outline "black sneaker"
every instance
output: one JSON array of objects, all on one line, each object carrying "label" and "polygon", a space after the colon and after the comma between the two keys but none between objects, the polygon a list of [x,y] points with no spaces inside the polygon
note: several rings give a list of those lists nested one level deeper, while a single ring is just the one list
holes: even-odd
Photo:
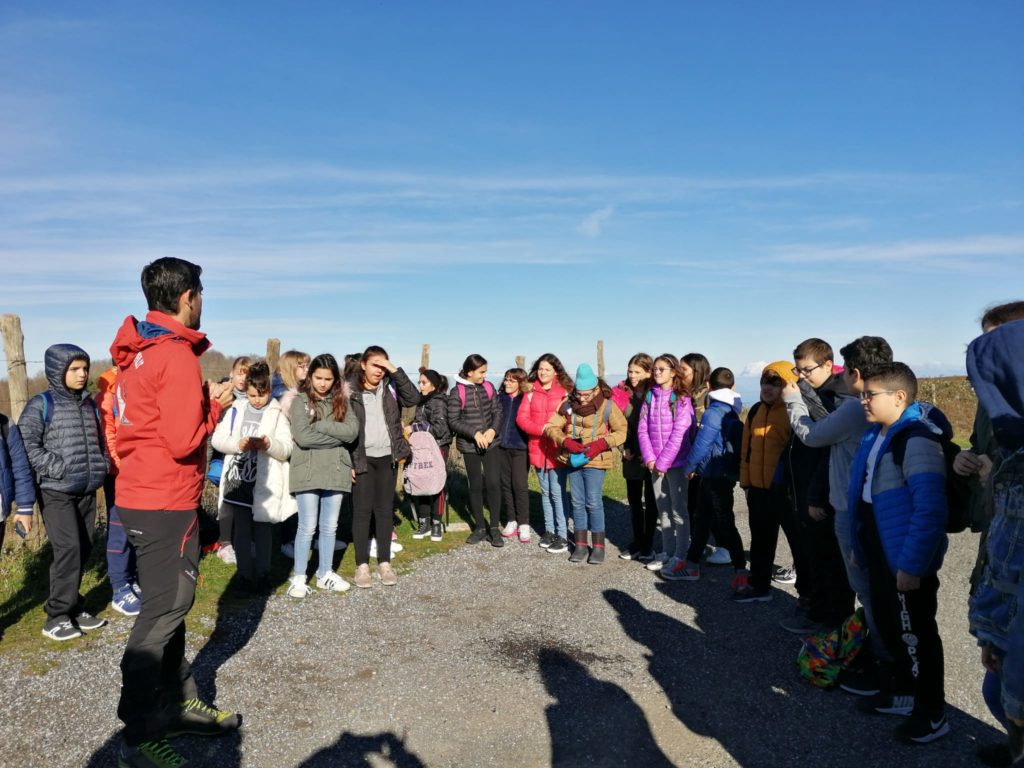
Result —
[{"label": "black sneaker", "polygon": [[777,583],[786,584],[792,584],[796,582],[796,574],[793,569],[775,565],[772,571],[772,580]]},{"label": "black sneaker", "polygon": [[196,697],[183,703],[181,711],[176,722],[171,725],[166,734],[167,738],[188,734],[202,736],[221,736],[236,730],[240,727],[242,719],[239,714],[219,710],[206,704]]},{"label": "black sneaker", "polygon": [[474,545],[479,543],[488,538],[488,532],[486,528],[477,528],[472,531],[466,542],[466,544]]},{"label": "black sneaker", "polygon": [[500,528],[495,527],[490,529],[490,542],[493,547],[500,548],[504,546],[505,542]]},{"label": "black sneaker", "polygon": [[431,525],[430,536],[431,541],[438,542],[442,540],[443,536],[443,529],[441,521],[436,521]]},{"label": "black sneaker", "polygon": [[849,668],[841,670],[838,676],[838,685],[842,690],[857,696],[873,696],[879,693],[881,689],[877,664],[869,664],[864,666]]},{"label": "black sneaker", "polygon": [[547,549],[548,553],[563,553],[567,551],[569,545],[567,540],[557,535],[555,535],[551,543]]},{"label": "black sneaker", "polygon": [[896,694],[884,692],[880,692],[872,696],[865,698],[857,702],[857,708],[862,712],[870,714],[884,714],[904,716],[910,716],[914,706],[914,696],[910,694]]},{"label": "black sneaker", "polygon": [[42,634],[50,639],[57,641],[65,641],[77,638],[82,636],[83,632],[68,619],[48,621],[42,630]]},{"label": "black sneaker", "polygon": [[539,542],[539,546],[546,549],[550,547],[553,541],[556,537],[553,533],[549,531],[544,533],[540,538]]},{"label": "black sneaker", "polygon": [[421,540],[428,537],[431,531],[431,526],[428,519],[425,518],[420,521],[419,528],[413,533],[412,538],[415,540]]},{"label": "black sneaker", "polygon": [[936,740],[949,733],[950,728],[946,716],[940,715],[936,720],[928,716],[912,715],[909,719],[895,728],[894,733],[899,740],[909,744],[926,744]]},{"label": "black sneaker", "polygon": [[72,620],[82,631],[89,631],[101,628],[107,624],[107,620],[95,616],[87,612],[83,611],[76,616]]}]

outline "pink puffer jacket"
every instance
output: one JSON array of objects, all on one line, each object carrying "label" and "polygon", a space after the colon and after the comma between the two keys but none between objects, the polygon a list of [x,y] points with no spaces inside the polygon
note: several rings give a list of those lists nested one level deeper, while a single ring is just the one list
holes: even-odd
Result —
[{"label": "pink puffer jacket", "polygon": [[638,437],[643,461],[646,465],[653,461],[657,471],[664,472],[671,468],[681,468],[685,463],[692,443],[695,430],[694,408],[691,399],[685,396],[677,397],[676,402],[672,403],[673,391],[655,387],[650,390],[650,403],[646,402],[641,409],[638,431]]},{"label": "pink puffer jacket", "polygon": [[567,394],[558,381],[553,381],[549,390],[545,390],[535,381],[532,389],[520,406],[516,419],[516,424],[528,437],[528,454],[530,464],[537,468],[551,468],[555,466],[558,449],[552,440],[544,435],[545,426]]}]

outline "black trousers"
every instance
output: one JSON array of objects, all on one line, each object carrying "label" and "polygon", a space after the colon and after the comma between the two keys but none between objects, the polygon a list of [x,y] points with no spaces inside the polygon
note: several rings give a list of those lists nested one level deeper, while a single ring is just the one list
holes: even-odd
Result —
[{"label": "black trousers", "polygon": [[645,553],[653,551],[653,541],[658,525],[658,513],[653,485],[653,481],[649,471],[645,471],[643,479],[626,479],[628,504],[630,508],[633,537],[633,545],[637,553]]},{"label": "black trousers", "polygon": [[50,568],[50,583],[49,596],[43,608],[50,620],[73,618],[83,610],[83,599],[79,592],[86,563],[91,552],[93,536],[95,532],[96,493],[76,495],[45,489],[41,489],[40,505],[42,517],[53,552],[53,561]]},{"label": "black trousers", "polygon": [[504,513],[507,522],[515,521],[519,525],[528,525],[530,521],[528,482],[528,453],[526,449],[515,449],[499,447],[498,451],[501,462],[501,483]]},{"label": "black trousers", "polygon": [[834,509],[827,507],[828,516],[822,521],[814,521],[805,510],[800,514],[800,530],[808,565],[810,578],[806,595],[808,599],[808,617],[831,628],[838,627],[853,613],[855,605],[855,593],[850,587],[845,564],[835,533]]},{"label": "black trousers", "polygon": [[130,633],[121,663],[122,685],[117,715],[125,724],[124,740],[130,745],[161,738],[180,712],[181,703],[198,695],[190,665],[185,658],[185,617],[193,605],[199,570],[198,518],[195,511],[160,511],[127,509],[119,506],[118,511],[131,543],[136,549],[139,580],[144,596],[141,610]]},{"label": "black trousers", "polygon": [[759,592],[767,591],[771,585],[771,578],[780,526],[797,561],[797,535],[789,501],[784,490],[779,487],[764,489],[751,487],[747,494],[749,518],[749,526],[751,530],[750,557],[750,585]]},{"label": "black trousers", "polygon": [[871,505],[862,503],[860,513],[864,523],[861,542],[865,553],[869,578],[871,605],[878,631],[893,660],[890,671],[894,693],[915,695],[914,714],[936,719],[944,712],[944,652],[936,621],[939,581],[936,574],[922,575],[919,589],[906,592],[899,591],[884,552]]},{"label": "black trousers", "polygon": [[[724,547],[729,551],[732,565],[735,569],[746,568],[746,559],[741,538],[735,524],[734,505],[734,490],[735,482],[732,478],[720,477],[718,478],[703,478],[698,486],[700,497],[696,515],[691,507],[691,540],[687,558],[689,562],[699,563],[711,533],[715,533],[716,545]],[[695,485],[691,479],[691,488]]]},{"label": "black trousers", "polygon": [[391,547],[391,537],[393,530],[394,499],[397,476],[397,470],[392,456],[380,457],[366,457],[367,471],[358,475],[352,491],[353,501],[353,517],[352,528],[357,565],[367,564],[369,560],[370,527],[372,518],[377,548],[378,563],[390,561]]},{"label": "black trousers", "polygon": [[499,449],[490,449],[482,455],[475,452],[463,453],[468,482],[470,511],[473,529],[486,529],[488,525],[483,513],[483,503],[484,491],[486,486],[487,503],[490,513],[490,527],[498,527],[501,505],[501,459]]}]

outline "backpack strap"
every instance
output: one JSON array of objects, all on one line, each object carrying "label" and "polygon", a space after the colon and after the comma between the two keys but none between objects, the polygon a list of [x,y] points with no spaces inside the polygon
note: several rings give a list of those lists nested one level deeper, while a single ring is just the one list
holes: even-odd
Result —
[{"label": "backpack strap", "polygon": [[0,413],[0,435],[6,445],[8,440],[9,430],[9,419],[4,415]]},{"label": "backpack strap", "polygon": [[488,400],[493,399],[495,392],[493,385],[488,381],[485,380],[482,385],[487,395]]},{"label": "backpack strap", "polygon": [[52,394],[48,389],[42,393],[43,409],[43,421],[44,427],[49,425],[52,420],[54,407],[54,399]]},{"label": "backpack strap", "polygon": [[761,401],[759,401],[753,405],[748,413],[747,419],[747,423],[751,425],[751,438],[748,443],[745,459],[745,463],[749,464],[751,453],[753,439],[752,441],[753,424],[754,418],[761,405]]},{"label": "backpack strap", "polygon": [[462,410],[464,410],[466,405],[466,389],[465,385],[460,382],[456,386],[457,392]]}]

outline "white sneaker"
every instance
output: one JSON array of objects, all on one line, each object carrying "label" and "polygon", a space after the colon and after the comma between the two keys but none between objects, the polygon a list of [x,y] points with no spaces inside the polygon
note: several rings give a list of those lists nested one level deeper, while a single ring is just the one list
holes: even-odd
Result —
[{"label": "white sneaker", "polygon": [[666,553],[656,553],[654,559],[650,562],[646,564],[645,568],[650,571],[660,571],[665,563],[667,558]]},{"label": "white sneaker", "polygon": [[706,563],[712,565],[726,565],[731,564],[731,556],[726,548],[722,547],[713,547],[705,559]]},{"label": "white sneaker", "polygon": [[501,534],[503,538],[512,538],[516,537],[518,530],[518,526],[516,522],[511,521],[506,524]]},{"label": "white sneaker", "polygon": [[529,525],[523,525],[518,527],[518,536],[519,542],[524,543],[531,543],[531,530]]},{"label": "white sneaker", "polygon": [[[390,548],[391,554],[393,556],[400,552],[404,549],[403,545],[397,541],[392,540]],[[377,559],[377,550],[376,539],[371,539],[369,547],[369,557],[373,559]]]},{"label": "white sneaker", "polygon": [[237,558],[233,546],[229,545],[225,545],[220,547],[217,551],[218,558],[224,563],[233,565],[237,564]]},{"label": "white sneaker", "polygon": [[289,586],[286,593],[289,597],[304,598],[310,593],[311,589],[306,583],[306,577],[301,575],[292,575],[289,580]]},{"label": "white sneaker", "polygon": [[318,576],[316,582],[318,588],[324,590],[336,592],[347,592],[352,585],[342,577],[333,571],[330,571],[323,576]]},{"label": "white sneaker", "polygon": [[294,542],[287,542],[282,544],[280,550],[283,556],[289,559],[294,559]]}]

